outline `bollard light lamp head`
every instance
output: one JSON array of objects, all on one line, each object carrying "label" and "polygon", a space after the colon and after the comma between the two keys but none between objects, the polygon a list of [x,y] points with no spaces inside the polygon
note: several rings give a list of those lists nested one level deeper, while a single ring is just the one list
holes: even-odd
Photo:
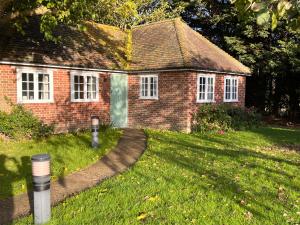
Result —
[{"label": "bollard light lamp head", "polygon": [[99,117],[97,116],[92,116],[91,119],[92,126],[97,127],[99,126]]},{"label": "bollard light lamp head", "polygon": [[38,154],[40,155],[36,155],[32,156],[31,160],[32,162],[32,175],[35,176],[46,176],[50,175],[50,155],[46,154]]}]

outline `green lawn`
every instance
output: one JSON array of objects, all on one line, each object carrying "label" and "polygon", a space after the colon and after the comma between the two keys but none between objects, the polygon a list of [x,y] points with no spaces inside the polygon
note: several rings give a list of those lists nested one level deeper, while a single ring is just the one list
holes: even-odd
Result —
[{"label": "green lawn", "polygon": [[104,130],[100,130],[100,137],[101,147],[95,150],[90,147],[91,136],[89,132],[74,134],[69,134],[53,135],[52,137],[40,140],[14,141],[5,142],[0,140],[0,199],[27,191],[27,188],[31,189],[31,161],[30,157],[35,154],[44,153],[49,153],[52,158],[52,163],[51,167],[53,179],[57,179],[69,173],[86,167],[94,162],[115,146],[120,135],[121,134],[119,130],[109,129],[104,132]]},{"label": "green lawn", "polygon": [[[209,224],[226,224],[230,225],[239,224],[296,224],[300,222],[300,154],[294,151],[286,151],[277,146],[284,145],[295,145],[299,150],[300,138],[300,130],[266,127],[250,131],[234,132],[224,134],[191,135],[173,132],[147,131],[149,137],[148,148],[137,164],[127,172],[106,181],[96,187],[66,201],[53,209],[53,216],[50,224]],[[32,222],[32,217],[28,217],[17,222],[16,224],[28,224]]]}]

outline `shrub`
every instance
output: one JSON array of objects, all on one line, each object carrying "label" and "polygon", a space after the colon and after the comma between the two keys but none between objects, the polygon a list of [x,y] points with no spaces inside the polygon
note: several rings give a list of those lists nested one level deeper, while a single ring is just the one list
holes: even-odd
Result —
[{"label": "shrub", "polygon": [[16,139],[25,138],[38,138],[47,136],[53,133],[54,129],[53,125],[47,125],[42,122],[30,112],[25,110],[21,105],[12,105],[12,109],[10,113],[0,112],[0,132],[6,136]]},{"label": "shrub", "polygon": [[253,108],[242,108],[234,106],[226,105],[205,104],[200,106],[195,116],[195,122],[193,130],[197,132],[218,131],[241,130],[248,129],[260,125],[261,121],[261,115]]}]

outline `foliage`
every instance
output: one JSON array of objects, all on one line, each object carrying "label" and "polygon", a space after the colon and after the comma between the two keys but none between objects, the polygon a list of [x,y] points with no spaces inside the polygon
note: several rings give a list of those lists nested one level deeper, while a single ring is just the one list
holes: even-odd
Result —
[{"label": "foliage", "polygon": [[51,157],[51,171],[52,175],[51,179],[54,180],[61,178],[75,171],[82,169],[95,162],[107,153],[116,145],[121,134],[121,130],[109,128],[105,129],[101,127],[99,134],[100,147],[97,149],[91,148],[91,132],[84,132],[65,134],[53,135],[47,138],[37,140],[5,141],[0,141],[0,199],[10,196],[26,192],[32,188],[32,181],[30,157],[35,154],[48,153]]},{"label": "foliage", "polygon": [[[223,135],[217,134],[187,134],[176,132],[166,132],[150,130],[146,131],[148,138],[147,149],[137,163],[126,172],[105,181],[93,188],[71,198],[53,208],[51,223],[62,225],[69,224],[162,224],[228,224],[232,225],[249,224],[262,224],[266,225],[281,224],[294,224],[300,220],[299,209],[299,194],[300,180],[299,153],[272,148],[272,146],[285,143],[289,144],[300,145],[300,130],[284,129],[263,127],[249,131],[230,132]],[[32,224],[32,217],[28,217],[15,222],[15,224]]]},{"label": "foliage", "polygon": [[300,47],[300,32],[293,30],[283,22],[285,20],[280,20],[276,29],[272,30],[269,23],[261,26],[257,25],[255,15],[251,15],[243,20],[240,20],[239,13],[235,7],[227,1],[220,1],[198,0],[189,3],[185,11],[182,15],[184,20],[196,30],[202,33],[210,40],[240,61],[244,64],[251,68],[252,76],[247,78],[246,106],[254,106],[264,113],[273,114],[278,115],[283,109],[290,119],[300,119]]},{"label": "foliage", "polygon": [[10,113],[0,112],[0,133],[1,133],[9,137],[17,139],[22,138],[37,138],[44,137],[48,136],[53,133],[54,127],[50,125],[45,124],[42,122],[30,112],[26,110],[20,105],[13,105]]},{"label": "foliage", "polygon": [[300,28],[300,2],[297,0],[269,0],[265,1],[257,0],[231,0],[235,5],[242,16],[249,16],[249,11],[256,13],[257,24],[262,25],[271,23],[272,28],[273,30],[277,27],[280,20],[285,19],[292,28],[296,30]]},{"label": "foliage", "polygon": [[261,121],[261,117],[254,108],[241,108],[236,106],[224,105],[206,104],[200,106],[197,113],[196,112],[195,118],[194,131],[200,132],[215,131],[219,131],[224,132],[222,131],[237,130],[243,130],[255,127],[259,125]]},{"label": "foliage", "polygon": [[83,22],[89,20],[106,24],[117,26],[124,29],[137,24],[160,20],[166,18],[170,18],[177,17],[182,11],[183,7],[179,4],[171,6],[167,0],[158,1],[156,0],[76,0],[30,0],[26,1],[12,0],[8,0],[3,3],[0,3],[0,14],[5,15],[2,19],[2,23],[6,23],[10,22],[22,32],[23,24],[27,22],[29,17],[33,15],[41,15],[40,28],[41,31],[47,40],[58,41],[60,38],[53,35],[53,31],[56,26],[61,23],[68,25],[76,26],[80,29],[85,29]]}]

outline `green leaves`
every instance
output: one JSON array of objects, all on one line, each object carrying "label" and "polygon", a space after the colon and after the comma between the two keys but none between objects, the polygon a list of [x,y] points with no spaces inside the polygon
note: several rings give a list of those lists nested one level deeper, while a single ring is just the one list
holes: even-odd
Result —
[{"label": "green leaves", "polygon": [[263,11],[258,13],[257,20],[257,24],[259,25],[263,25],[269,22],[270,18],[270,12],[266,10]]},{"label": "green leaves", "polygon": [[275,13],[273,13],[272,16],[272,27],[271,25],[272,29],[273,31],[277,26],[278,22],[277,17]]},{"label": "green leaves", "polygon": [[[267,0],[263,1],[259,0],[235,0],[231,2],[236,5],[236,7],[241,15],[248,15],[245,17],[250,17],[252,11],[257,15],[257,23],[260,25],[271,24],[273,31],[278,25],[278,21],[283,20],[287,22],[294,30],[300,29],[300,2],[296,0]],[[272,14],[272,20],[270,18]]]},{"label": "green leaves", "polygon": [[11,0],[9,4],[0,3],[0,15],[4,10],[9,16],[9,22],[12,22],[19,31],[23,33],[23,27],[26,22],[27,17],[34,15],[41,15],[40,31],[44,34],[45,38],[52,41],[57,42],[60,38],[53,35],[53,31],[59,23],[76,26],[81,30],[83,21],[90,20],[101,23],[117,26],[123,29],[130,27],[137,24],[161,20],[167,18],[171,18],[178,17],[183,10],[183,7],[181,3],[171,5],[167,0],[158,1],[154,0],[72,0],[30,0],[26,2],[17,0]]}]

